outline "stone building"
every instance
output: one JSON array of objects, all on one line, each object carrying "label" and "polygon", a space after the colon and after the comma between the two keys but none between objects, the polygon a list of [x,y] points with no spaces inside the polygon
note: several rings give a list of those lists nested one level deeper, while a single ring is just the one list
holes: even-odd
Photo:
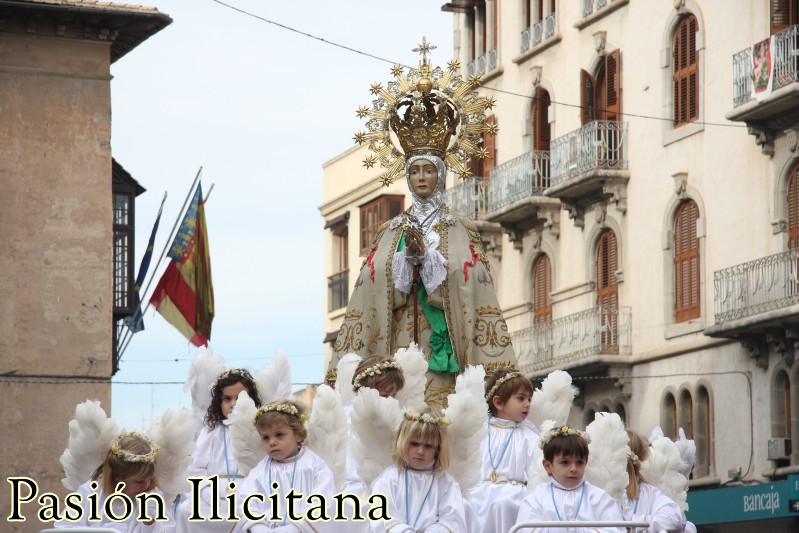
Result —
[{"label": "stone building", "polygon": [[[581,391],[567,422],[584,427],[598,411],[615,411],[633,428],[647,435],[656,424],[674,438],[681,427],[697,445],[696,465],[691,475],[688,516],[704,531],[751,531],[765,525],[772,531],[793,531],[799,523],[799,447],[791,442],[799,432],[799,362],[794,358],[799,320],[799,215],[798,175],[799,5],[795,0],[729,2],[690,0],[647,2],[635,0],[456,0],[441,6],[454,16],[454,52],[464,76],[481,75],[482,93],[498,100],[492,118],[500,134],[484,141],[490,157],[473,165],[474,178],[462,183],[448,178],[450,203],[479,220],[492,262],[499,297],[523,371],[538,381],[554,369],[568,369]],[[385,219],[390,210],[370,219],[373,206],[391,206],[393,190],[378,189],[372,173],[359,167],[366,149],[354,148],[325,164],[324,216],[328,283],[326,340],[334,339],[357,271],[369,228]],[[434,64],[446,64],[441,48]]]},{"label": "stone building", "polygon": [[[112,158],[111,137],[110,65],[171,22],[170,18],[156,9],[88,0],[1,1],[0,11],[0,179],[4,192],[0,201],[0,294],[0,397],[2,429],[0,433],[0,465],[5,485],[0,494],[0,512],[5,522],[10,513],[10,477],[29,477],[37,482],[39,491],[65,495],[59,458],[68,440],[67,421],[73,417],[75,405],[89,398],[98,399],[110,414],[111,377],[116,370],[116,320],[132,312],[134,198],[145,190]],[[37,531],[43,527],[36,518],[37,504],[23,506],[24,523],[7,523],[3,531]]]}]

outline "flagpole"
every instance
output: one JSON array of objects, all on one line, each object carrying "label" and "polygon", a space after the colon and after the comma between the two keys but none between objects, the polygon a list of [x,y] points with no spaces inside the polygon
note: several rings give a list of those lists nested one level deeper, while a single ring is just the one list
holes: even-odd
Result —
[{"label": "flagpole", "polygon": [[[168,238],[165,242],[162,251],[149,279],[144,289],[140,294],[140,304],[145,300],[144,296],[149,288],[170,246],[178,227],[184,216],[188,204],[192,197],[202,173],[202,165],[196,175],[171,230]],[[123,355],[133,336],[133,334],[129,328],[122,340],[122,347],[117,355],[117,361],[120,362]],[[143,317],[150,305],[149,297],[146,306],[142,309],[141,316]]]}]

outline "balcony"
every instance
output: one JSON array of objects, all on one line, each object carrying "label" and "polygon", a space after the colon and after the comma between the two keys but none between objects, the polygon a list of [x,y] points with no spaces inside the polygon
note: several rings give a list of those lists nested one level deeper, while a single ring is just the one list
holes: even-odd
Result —
[{"label": "balcony", "polygon": [[543,195],[550,185],[550,153],[543,150],[525,153],[493,168],[491,172],[487,211],[484,218],[490,221],[500,223],[505,231],[510,235],[512,242],[519,243],[524,233],[538,225],[542,225],[557,233],[559,226],[560,201]]},{"label": "balcony", "polygon": [[348,269],[328,277],[328,312],[347,307],[348,302]]},{"label": "balcony", "polygon": [[444,203],[453,210],[465,216],[474,220],[478,220],[483,218],[488,208],[488,191],[486,178],[482,177],[471,177],[458,183],[444,192]]},{"label": "balcony", "polygon": [[773,69],[771,94],[759,100],[753,94],[753,63],[751,46],[733,55],[733,110],[727,113],[726,118],[733,121],[742,121],[755,128],[779,129],[794,125],[799,119],[799,84],[795,83],[799,80],[799,25],[795,25],[774,35],[771,57],[774,64]]},{"label": "balcony", "polygon": [[793,340],[799,338],[799,250],[794,249],[723,269],[714,273],[714,302],[715,324],[705,330],[706,336],[736,338],[742,342],[758,360],[758,364],[766,364],[767,348],[770,343],[787,358],[793,359]]},{"label": "balcony", "polygon": [[550,197],[559,198],[577,226],[582,227],[584,210],[587,205],[601,201],[614,201],[619,212],[626,213],[626,185],[629,177],[626,140],[628,136],[628,123],[613,121],[593,121],[570,133],[552,141],[550,148],[551,178],[549,187],[545,194]]},{"label": "balcony", "polygon": [[498,48],[493,48],[483,55],[475,59],[467,64],[467,77],[471,77],[473,75],[479,75],[484,78],[495,71],[498,67]]},{"label": "balcony", "polygon": [[524,53],[539,46],[544,42],[554,37],[556,33],[557,18],[556,13],[552,13],[535,23],[532,27],[524,29],[521,33],[521,52]]},{"label": "balcony", "polygon": [[511,334],[513,345],[521,370],[526,373],[538,376],[545,375],[553,369],[604,366],[619,361],[619,357],[631,354],[631,308],[612,306],[608,307],[599,306],[583,311],[547,322],[540,323]]}]

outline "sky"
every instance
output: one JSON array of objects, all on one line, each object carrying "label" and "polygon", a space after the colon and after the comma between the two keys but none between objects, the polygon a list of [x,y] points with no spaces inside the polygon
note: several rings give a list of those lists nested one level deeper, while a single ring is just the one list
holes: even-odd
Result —
[{"label": "sky", "polygon": [[[354,110],[371,102],[370,83],[389,81],[392,64],[416,65],[419,57],[412,51],[424,36],[438,47],[431,56],[433,65],[445,65],[453,56],[453,14],[440,11],[444,1],[324,0],[225,0],[225,4],[260,17],[256,18],[212,0],[142,0],[141,4],[156,7],[174,21],[112,65],[112,151],[115,158],[147,191],[136,200],[136,271],[165,191],[167,196],[148,279],[155,274],[148,292],[145,281],[145,303],[167,263],[156,264],[199,168],[205,195],[214,185],[205,208],[215,296],[215,312],[210,346],[232,367],[261,368],[279,349],[289,357],[295,388],[322,380],[326,280],[323,253],[324,221],[317,209],[322,202],[323,164],[353,146],[352,133],[364,127]],[[112,416],[127,430],[147,430],[151,418],[170,408],[190,407],[190,396],[181,390],[196,348],[150,307],[144,315],[145,330],[132,337],[112,385]],[[334,46],[330,42],[357,50],[364,54]]]}]

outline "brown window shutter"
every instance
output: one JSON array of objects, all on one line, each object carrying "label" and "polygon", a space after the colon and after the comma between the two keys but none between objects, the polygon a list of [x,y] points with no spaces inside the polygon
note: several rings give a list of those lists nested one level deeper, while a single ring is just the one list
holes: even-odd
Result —
[{"label": "brown window shutter", "polygon": [[788,182],[788,190],[787,194],[788,212],[789,244],[789,249],[799,248],[799,195],[797,189],[799,177],[799,163],[797,163],[792,170]]},{"label": "brown window shutter", "polygon": [[796,15],[792,0],[771,0],[770,4],[771,34],[775,34],[787,28],[795,22],[794,19]]},{"label": "brown window shutter", "polygon": [[534,149],[541,151],[549,151],[551,138],[548,111],[551,102],[549,94],[545,89],[538,87],[535,92],[534,105]]},{"label": "brown window shutter", "polygon": [[694,201],[690,200],[685,202],[678,208],[675,220],[674,234],[675,288],[675,321],[680,322],[696,318],[701,315],[700,275],[700,267],[699,244],[697,236],[698,207]]},{"label": "brown window shutter", "polygon": [[619,349],[618,340],[618,323],[617,319],[618,305],[618,284],[616,274],[618,270],[617,244],[615,234],[612,230],[607,230],[600,236],[597,246],[597,304],[600,308],[601,342],[601,353],[618,353]]},{"label": "brown window shutter", "polygon": [[607,110],[607,120],[618,120],[621,114],[621,65],[620,50],[616,49],[605,57],[606,87],[605,91],[607,102],[606,108]]},{"label": "brown window shutter", "polygon": [[538,22],[542,21],[544,17],[543,16],[544,0],[538,0],[537,5],[536,22]]},{"label": "brown window shutter", "polygon": [[550,297],[551,291],[551,264],[547,254],[541,254],[536,260],[533,272],[533,287],[534,323],[549,322],[552,318],[552,309]]},{"label": "brown window shutter", "polygon": [[696,50],[696,40],[697,20],[692,14],[683,18],[678,25],[673,38],[673,126],[676,127],[698,119],[698,58]]},{"label": "brown window shutter", "polygon": [[493,23],[492,48],[494,49],[498,48],[499,22],[499,17],[498,8],[499,0],[495,0],[493,3]]},{"label": "brown window shutter", "polygon": [[[488,153],[488,156],[480,161],[480,171],[478,175],[484,177],[490,177],[490,170],[495,166],[496,156],[496,144],[494,135],[484,134],[483,137],[483,143],[484,147]],[[496,115],[491,115],[485,118],[485,123],[488,125],[496,125]]]},{"label": "brown window shutter", "polygon": [[594,80],[590,73],[584,70],[580,70],[581,110],[581,124],[584,125],[595,120],[594,86]]}]

